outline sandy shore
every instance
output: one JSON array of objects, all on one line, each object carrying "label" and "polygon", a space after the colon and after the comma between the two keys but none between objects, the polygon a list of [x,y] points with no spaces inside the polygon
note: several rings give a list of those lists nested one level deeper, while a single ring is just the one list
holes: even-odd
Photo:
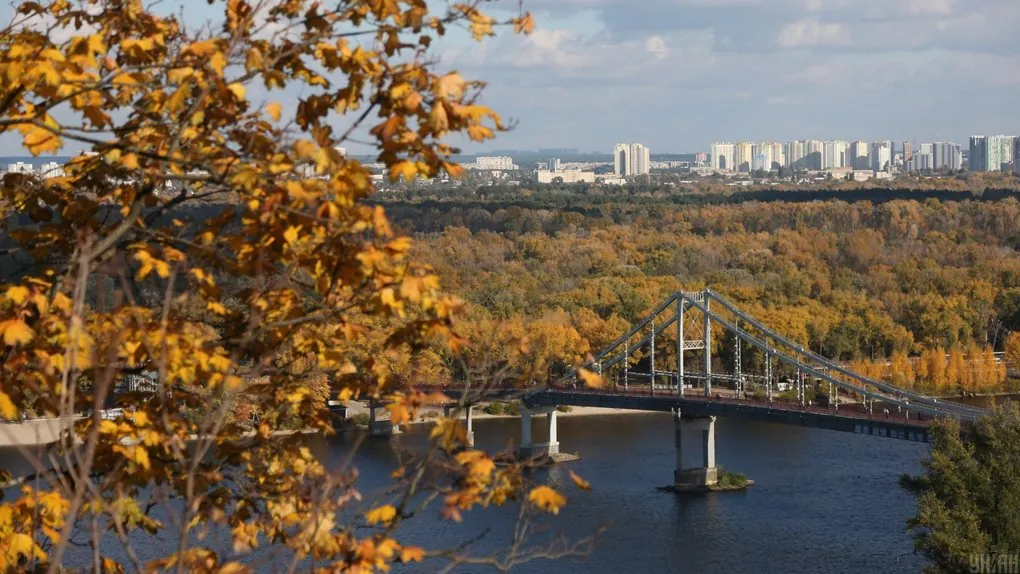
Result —
[{"label": "sandy shore", "polygon": [[[643,411],[627,409],[619,409],[599,407],[590,407],[572,406],[568,412],[557,411],[557,416],[562,417],[593,416],[602,416],[636,414],[647,414],[654,411]],[[475,406],[472,411],[472,420],[508,418],[520,418],[520,415],[502,414],[497,415],[485,413],[483,409],[487,403],[482,403]],[[444,409],[437,407],[426,407],[420,411],[419,418],[410,424],[417,424],[428,423],[442,415]],[[348,406],[348,418],[361,414],[368,414],[368,406],[363,403],[352,401]],[[384,412],[379,420],[388,419],[389,414]]]}]

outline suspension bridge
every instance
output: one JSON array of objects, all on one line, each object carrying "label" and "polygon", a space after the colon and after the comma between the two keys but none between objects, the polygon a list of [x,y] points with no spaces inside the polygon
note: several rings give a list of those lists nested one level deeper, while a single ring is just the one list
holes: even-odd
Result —
[{"label": "suspension bridge", "polygon": [[[762,323],[719,294],[707,290],[676,292],[593,357],[584,367],[599,374],[604,384],[596,388],[588,387],[575,371],[546,385],[522,392],[493,391],[504,396],[520,397],[523,406],[520,446],[522,455],[552,455],[559,452],[556,428],[556,406],[590,406],[674,413],[677,464],[674,481],[678,487],[700,488],[716,483],[715,444],[716,417],[739,417],[929,443],[929,425],[935,418],[951,418],[968,425],[988,414],[988,410],[932,397],[854,372],[843,364],[813,352]],[[532,417],[544,414],[546,430],[543,443],[532,439]],[[469,437],[473,435],[470,406],[466,410]]]}]

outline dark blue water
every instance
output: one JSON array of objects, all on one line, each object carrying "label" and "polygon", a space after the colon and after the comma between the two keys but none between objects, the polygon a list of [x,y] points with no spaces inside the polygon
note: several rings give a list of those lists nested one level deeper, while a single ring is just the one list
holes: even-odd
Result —
[{"label": "dark blue water", "polygon": [[[726,468],[746,474],[757,483],[746,492],[679,495],[655,490],[671,482],[674,463],[672,419],[663,413],[559,418],[560,450],[580,454],[582,459],[536,475],[569,495],[568,505],[555,517],[540,520],[532,541],[537,545],[561,533],[574,540],[589,536],[602,525],[609,525],[586,558],[532,562],[519,567],[524,572],[678,572],[873,573],[919,572],[922,562],[914,553],[903,524],[913,511],[913,499],[900,489],[896,480],[903,472],[917,472],[928,445],[877,437],[725,418],[717,420],[717,462]],[[468,512],[461,524],[437,520],[438,506],[404,525],[397,538],[430,550],[452,547],[487,532],[468,552],[484,556],[505,546],[511,537],[516,506]],[[361,473],[360,488],[367,498],[381,492],[398,462],[388,440],[366,440],[355,459]],[[490,419],[475,422],[477,447],[498,450],[519,436],[518,419]],[[325,457],[339,461],[355,439],[349,435],[315,440],[315,450]],[[148,540],[142,548],[143,560],[173,551],[171,536],[162,541]],[[574,489],[567,469],[572,469],[592,483],[592,493]],[[422,442],[424,428],[397,438],[399,444],[412,445]],[[460,572],[491,571],[482,566],[462,566]],[[418,565],[414,571],[433,571],[442,564]],[[88,559],[72,551],[68,563]],[[229,544],[224,536],[222,549],[229,555]],[[7,465],[4,454],[0,452],[0,466]]]},{"label": "dark blue water", "polygon": [[[905,472],[916,473],[928,445],[839,432],[721,418],[717,422],[717,464],[746,474],[757,483],[746,492],[680,495],[657,491],[655,487],[670,484],[675,460],[671,417],[659,414],[559,417],[560,450],[581,454],[582,460],[550,469],[547,480],[569,494],[569,502],[557,518],[549,521],[547,536],[560,531],[573,538],[585,537],[604,523],[610,526],[584,561],[538,562],[521,567],[524,572],[653,572],[660,571],[697,573],[736,572],[814,573],[819,571],[855,573],[918,572],[923,562],[914,554],[904,522],[913,512],[913,499],[898,487],[898,477]],[[423,520],[404,531],[407,540],[432,548],[439,539],[452,544],[483,528],[492,528],[491,539],[478,550],[482,554],[508,541],[512,512],[490,510],[470,515],[461,526]],[[496,450],[520,435],[518,420],[499,419],[476,421],[476,446]],[[369,443],[362,451],[359,462],[366,482],[383,481],[395,463],[387,443]],[[573,488],[566,469],[570,468],[591,482],[594,491],[585,493]]]}]

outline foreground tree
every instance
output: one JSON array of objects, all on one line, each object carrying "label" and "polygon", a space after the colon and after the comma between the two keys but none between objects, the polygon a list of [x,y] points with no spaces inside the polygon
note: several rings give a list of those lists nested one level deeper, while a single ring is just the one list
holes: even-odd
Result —
[{"label": "foreground tree", "polygon": [[[394,424],[405,422],[437,396],[395,385],[394,365],[435,360],[435,352],[453,353],[463,344],[452,323],[460,304],[440,293],[435,275],[409,258],[410,240],[394,235],[382,210],[361,203],[373,190],[369,169],[337,150],[350,142],[372,146],[393,180],[459,172],[443,139],[454,132],[482,142],[505,127],[496,114],[475,102],[483,84],[437,70],[429,46],[451,26],[466,27],[477,40],[492,34],[496,21],[477,10],[477,2],[451,4],[444,13],[430,14],[424,0],[229,0],[214,3],[219,19],[195,23],[158,2],[148,9],[138,0],[20,2],[13,23],[0,33],[0,130],[18,133],[32,155],[84,149],[48,179],[8,174],[0,187],[3,244],[0,248],[0,416],[12,420],[35,416],[60,416],[60,441],[41,453],[24,451],[35,467],[12,499],[0,503],[0,567],[58,570],[74,540],[95,570],[160,568],[237,572],[281,562],[330,570],[370,570],[434,555],[460,562],[484,561],[506,567],[524,559],[572,552],[571,545],[529,547],[519,528],[509,552],[496,558],[472,556],[468,545],[452,549],[407,547],[394,538],[400,523],[437,503],[443,516],[457,521],[466,509],[521,498],[521,516],[558,510],[566,498],[548,487],[530,485],[518,463],[497,466],[488,454],[465,448],[463,430],[453,418],[438,421],[427,453],[407,461],[382,499],[362,502],[353,468],[328,469],[306,448],[304,436],[277,433],[289,429],[332,430],[325,397],[387,396]],[[111,390],[131,380],[142,382],[115,397],[124,414],[107,420],[99,414],[113,401]],[[287,91],[303,94],[293,110],[275,101]],[[532,19],[524,14],[503,24],[528,33]],[[229,544],[214,543],[208,532],[228,532]]]},{"label": "foreground tree", "polygon": [[983,555],[1014,555],[1020,547],[1020,410],[1014,402],[962,431],[957,421],[941,420],[932,425],[932,448],[930,456],[923,462],[924,472],[918,477],[904,476],[901,481],[902,486],[917,497],[918,513],[907,525],[914,533],[915,547],[929,562],[925,571],[933,573],[973,572],[974,563]]}]

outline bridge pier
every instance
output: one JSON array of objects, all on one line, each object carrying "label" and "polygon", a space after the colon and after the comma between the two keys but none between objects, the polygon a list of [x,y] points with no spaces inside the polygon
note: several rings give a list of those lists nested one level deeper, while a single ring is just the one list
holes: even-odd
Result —
[{"label": "bridge pier", "polygon": [[715,416],[699,417],[684,417],[677,410],[674,414],[676,455],[676,468],[674,472],[674,484],[676,489],[701,489],[716,485],[718,481],[718,471],[715,460]]},{"label": "bridge pier", "polygon": [[370,437],[388,437],[396,434],[400,434],[400,430],[398,426],[393,425],[390,419],[380,419],[378,415],[380,410],[384,408],[378,404],[373,397],[369,402],[369,423],[368,428]]},{"label": "bridge pier", "polygon": [[[522,405],[521,412],[521,441],[518,454],[523,458],[530,458],[535,456],[554,455],[559,453],[559,444],[557,434],[557,412],[555,408],[551,407],[530,410]],[[532,436],[532,414],[546,414],[547,432],[548,441],[544,443],[534,443]]]}]

